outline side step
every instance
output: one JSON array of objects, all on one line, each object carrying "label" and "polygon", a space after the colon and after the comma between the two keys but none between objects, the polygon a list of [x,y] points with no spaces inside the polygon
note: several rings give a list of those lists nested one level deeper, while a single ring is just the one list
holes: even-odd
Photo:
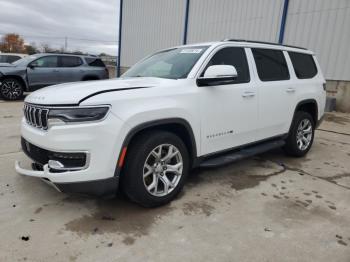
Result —
[{"label": "side step", "polygon": [[272,141],[266,142],[260,144],[244,148],[229,152],[225,154],[219,156],[213,157],[203,161],[203,162],[198,166],[207,168],[210,167],[215,167],[224,165],[249,157],[277,148],[281,147],[285,144],[285,140],[276,140]]}]

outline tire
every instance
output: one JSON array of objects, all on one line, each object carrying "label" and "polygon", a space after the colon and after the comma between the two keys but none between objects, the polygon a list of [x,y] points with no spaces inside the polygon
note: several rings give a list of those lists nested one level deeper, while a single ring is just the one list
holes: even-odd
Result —
[{"label": "tire", "polygon": [[286,142],[284,149],[287,154],[292,156],[299,157],[305,156],[310,149],[313,143],[314,137],[315,124],[313,118],[309,113],[302,111],[298,111],[295,116],[293,120],[292,125],[287,138],[285,142]]},{"label": "tire", "polygon": [[0,90],[1,97],[5,100],[7,100],[11,101],[20,99],[23,97],[24,87],[22,82],[15,78],[7,78],[3,80],[1,85]]},{"label": "tire", "polygon": [[[128,198],[132,201],[144,207],[154,207],[166,204],[175,198],[182,189],[189,171],[189,155],[186,146],[179,137],[172,133],[164,131],[153,131],[155,130],[140,135],[133,140],[128,150],[126,158],[125,166],[121,175],[121,181],[122,189]],[[166,156],[170,153],[174,155],[167,160]],[[169,166],[173,166],[172,170]]]}]

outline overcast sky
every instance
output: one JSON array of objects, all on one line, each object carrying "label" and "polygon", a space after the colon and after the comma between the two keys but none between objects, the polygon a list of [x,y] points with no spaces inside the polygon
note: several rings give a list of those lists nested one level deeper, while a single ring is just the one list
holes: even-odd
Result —
[{"label": "overcast sky", "polygon": [[64,37],[68,37],[68,50],[72,51],[79,50],[95,54],[103,52],[113,55],[117,53],[118,28],[119,6],[119,0],[0,0],[0,35],[7,33],[18,33],[23,37],[26,43],[36,42],[39,47],[41,43],[46,43],[55,48],[60,48],[64,46]]}]

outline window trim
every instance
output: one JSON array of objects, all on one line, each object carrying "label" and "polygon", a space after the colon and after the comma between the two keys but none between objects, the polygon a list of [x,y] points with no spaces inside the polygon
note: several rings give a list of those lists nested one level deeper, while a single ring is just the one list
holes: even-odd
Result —
[{"label": "window trim", "polygon": [[243,49],[243,53],[244,52],[247,64],[248,74],[248,80],[243,82],[232,83],[226,84],[220,84],[220,86],[223,85],[228,85],[245,84],[250,83],[252,80],[251,74],[251,70],[249,62],[248,53],[247,55],[246,47],[242,46],[228,45],[222,45],[218,46],[212,50],[210,52],[207,56],[205,60],[202,64],[197,72],[196,76],[195,78],[197,83],[198,77],[199,79],[206,68],[208,64],[211,60],[214,55],[221,50],[227,48],[239,48]]},{"label": "window trim", "polygon": [[[314,55],[301,52],[291,51],[287,51],[291,64],[292,67],[294,71],[295,77],[298,79],[304,80],[307,79],[311,79],[315,78],[318,74],[319,73],[315,60]],[[304,55],[309,56],[311,56],[314,67],[316,70],[315,74],[311,77],[298,77],[296,70],[291,57],[290,54],[291,53],[295,53]]]},{"label": "window trim", "polygon": [[[282,81],[286,81],[291,80],[291,73],[289,69],[287,59],[283,49],[277,49],[267,48],[255,47],[251,47],[250,49],[252,54],[252,58],[256,69],[257,78],[262,82],[271,82]],[[281,52],[285,61],[286,66],[288,73],[288,78],[284,79],[278,79],[266,80],[262,80],[259,74],[259,72],[256,61],[254,55],[253,49],[254,51],[254,49],[278,51]]]}]

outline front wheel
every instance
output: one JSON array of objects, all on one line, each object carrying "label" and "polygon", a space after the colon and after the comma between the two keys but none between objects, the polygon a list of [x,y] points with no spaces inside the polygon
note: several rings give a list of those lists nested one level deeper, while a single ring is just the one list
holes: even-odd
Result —
[{"label": "front wheel", "polygon": [[182,140],[174,134],[164,131],[147,132],[137,137],[132,143],[128,150],[125,167],[121,176],[123,190],[131,200],[145,207],[153,207],[165,204],[173,200],[182,189],[188,173],[189,165],[189,158],[187,149]]},{"label": "front wheel", "polygon": [[312,117],[309,113],[301,111],[297,111],[295,116],[291,127],[290,131],[286,140],[286,144],[284,148],[287,154],[298,157],[304,156],[310,149],[313,143],[314,135],[314,130],[315,126],[314,121]]},{"label": "front wheel", "polygon": [[24,89],[23,85],[18,79],[14,78],[7,78],[2,81],[0,89],[0,93],[4,100],[16,100],[20,99],[23,95]]}]

